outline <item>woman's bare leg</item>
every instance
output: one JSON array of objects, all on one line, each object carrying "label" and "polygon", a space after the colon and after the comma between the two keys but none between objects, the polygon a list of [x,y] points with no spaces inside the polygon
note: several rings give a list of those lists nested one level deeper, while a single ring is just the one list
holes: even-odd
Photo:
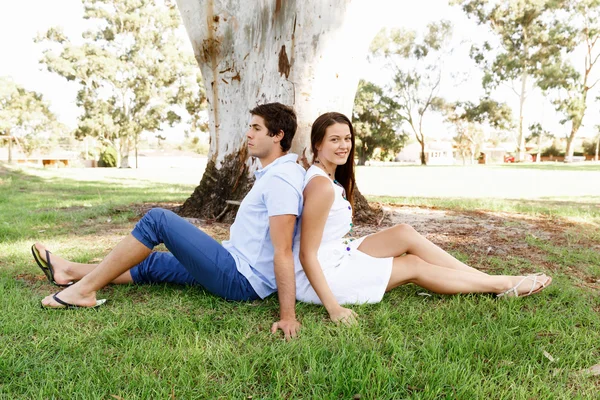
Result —
[{"label": "woman's bare leg", "polygon": [[374,257],[397,257],[406,253],[415,255],[431,264],[442,266],[456,270],[468,272],[480,275],[489,275],[463,263],[428,240],[409,225],[405,224],[400,224],[369,236],[364,240],[358,248],[361,251]]},{"label": "woman's bare leg", "polygon": [[[80,280],[98,266],[98,264],[88,264],[72,262],[52,253],[51,258],[55,281],[60,284],[67,284],[67,283]],[[113,284],[129,284],[134,282],[129,271],[128,270],[112,281]],[[46,246],[40,243],[36,243],[35,245],[39,252],[41,258],[47,262],[46,257]]]},{"label": "woman's bare leg", "polygon": [[[65,302],[70,304],[89,307],[96,305],[96,291],[102,288],[114,280],[125,272],[145,259],[152,251],[133,236],[129,234],[101,261],[99,265],[77,282],[60,292],[60,299]],[[53,307],[60,307],[61,305],[54,300],[51,294],[42,300],[42,305]]]},{"label": "woman's bare leg", "polygon": [[[475,274],[468,271],[453,269],[431,264],[417,256],[408,254],[394,259],[392,273],[386,291],[407,283],[413,283],[439,294],[480,293],[503,293],[518,284],[525,276],[512,276],[500,275],[494,276],[483,274]],[[527,280],[522,283],[517,290],[518,295],[526,294],[550,282],[550,278],[545,275],[540,275],[532,289],[533,281]]]}]

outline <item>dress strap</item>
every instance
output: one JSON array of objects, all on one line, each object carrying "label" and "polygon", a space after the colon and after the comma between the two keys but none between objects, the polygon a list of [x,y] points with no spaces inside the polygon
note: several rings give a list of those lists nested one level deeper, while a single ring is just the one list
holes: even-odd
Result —
[{"label": "dress strap", "polygon": [[307,170],[304,181],[304,186],[305,188],[308,184],[314,177],[318,176],[322,176],[327,178],[334,184],[331,180],[323,170],[313,165]]}]

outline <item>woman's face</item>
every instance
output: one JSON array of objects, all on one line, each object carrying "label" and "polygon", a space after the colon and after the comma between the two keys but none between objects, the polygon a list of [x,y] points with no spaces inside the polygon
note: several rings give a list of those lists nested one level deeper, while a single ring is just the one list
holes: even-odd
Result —
[{"label": "woman's face", "polygon": [[323,140],[317,147],[318,159],[336,165],[343,165],[346,163],[352,147],[351,134],[349,126],[342,123],[335,123],[327,128]]}]

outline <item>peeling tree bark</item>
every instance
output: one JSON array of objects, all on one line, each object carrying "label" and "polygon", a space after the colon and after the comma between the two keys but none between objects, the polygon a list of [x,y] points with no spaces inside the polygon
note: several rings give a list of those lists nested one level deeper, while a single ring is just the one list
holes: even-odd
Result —
[{"label": "peeling tree bark", "polygon": [[350,116],[358,83],[358,68],[366,57],[369,44],[376,32],[378,27],[368,27],[363,23],[374,11],[373,1],[359,0],[260,0],[249,2],[238,0],[176,0],[204,80],[209,106],[209,127],[211,140],[208,165],[199,185],[180,210],[183,215],[211,218],[222,215],[228,200],[240,200],[251,185],[251,173],[256,167],[252,159],[246,160],[244,135],[249,119],[249,109],[260,103],[277,101],[294,107],[298,117],[299,125],[291,151],[299,154],[310,145],[310,124],[322,113],[335,110]]}]

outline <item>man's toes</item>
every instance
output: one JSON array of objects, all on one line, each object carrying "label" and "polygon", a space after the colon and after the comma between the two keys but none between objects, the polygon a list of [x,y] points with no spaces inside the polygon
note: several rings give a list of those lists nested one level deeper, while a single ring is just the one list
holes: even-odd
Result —
[{"label": "man's toes", "polygon": [[50,306],[54,305],[55,302],[52,296],[50,295],[48,296],[47,296],[42,300],[42,304],[45,306]]},{"label": "man's toes", "polygon": [[39,243],[35,243],[35,246],[41,258],[47,263],[45,251],[47,249],[43,245]]}]

